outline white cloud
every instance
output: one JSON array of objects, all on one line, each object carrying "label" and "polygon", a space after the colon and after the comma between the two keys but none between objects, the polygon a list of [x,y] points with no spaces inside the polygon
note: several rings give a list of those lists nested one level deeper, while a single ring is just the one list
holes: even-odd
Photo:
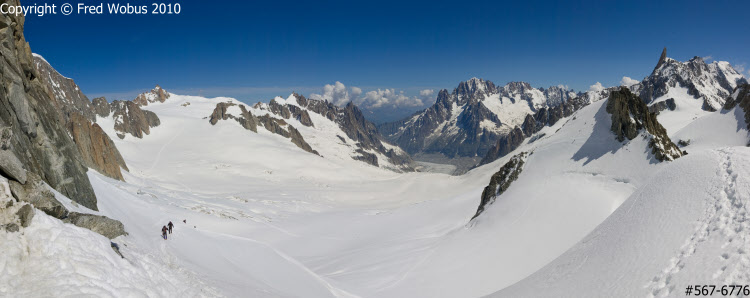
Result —
[{"label": "white cloud", "polygon": [[556,86],[558,87],[558,88],[566,90],[569,90],[569,86],[567,85],[560,84]]},{"label": "white cloud", "polygon": [[[326,84],[323,88],[323,94],[311,94],[310,97],[314,99],[322,100],[326,100],[336,105],[342,106],[352,100],[353,96],[349,92],[346,86],[342,82],[337,81],[334,85]],[[354,87],[352,89],[352,93],[355,97],[361,94],[361,89]]]},{"label": "white cloud", "polygon": [[620,82],[621,87],[622,86],[629,87],[638,83],[640,82],[624,75]]},{"label": "white cloud", "polygon": [[349,102],[353,102],[361,107],[372,108],[378,108],[386,106],[403,107],[414,107],[423,106],[425,101],[433,100],[434,90],[430,89],[421,90],[418,97],[405,95],[403,91],[398,91],[392,88],[380,89],[364,92],[360,87],[348,87],[338,81],[333,84],[327,84],[323,87],[322,94],[311,93],[309,98],[321,100],[326,100],[339,106],[343,106]]},{"label": "white cloud", "polygon": [[595,84],[590,86],[589,91],[601,91],[605,89],[605,88],[600,82],[596,82]]},{"label": "white cloud", "polygon": [[424,105],[421,99],[416,97],[411,97],[404,95],[403,91],[397,91],[394,89],[379,89],[367,92],[361,100],[361,105],[372,108],[378,108],[387,105],[392,105],[398,107],[412,107]]},{"label": "white cloud", "polygon": [[713,59],[712,55],[709,55],[701,58],[705,61],[704,62],[708,63],[712,61]]}]

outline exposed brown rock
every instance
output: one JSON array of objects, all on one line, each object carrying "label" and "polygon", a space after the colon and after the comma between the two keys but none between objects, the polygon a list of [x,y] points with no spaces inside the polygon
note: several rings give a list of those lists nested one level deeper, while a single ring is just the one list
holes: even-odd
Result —
[{"label": "exposed brown rock", "polygon": [[72,79],[63,76],[56,71],[45,59],[37,55],[33,56],[34,67],[38,74],[40,80],[43,84],[57,110],[66,124],[71,114],[76,113],[81,115],[90,121],[95,121],[95,116],[94,109],[91,103]]},{"label": "exposed brown rock", "polygon": [[107,117],[110,115],[111,109],[110,111],[110,106],[106,98],[102,97],[97,97],[99,98],[94,98],[92,101],[92,105],[94,109],[95,113],[101,117]]},{"label": "exposed brown rock", "polygon": [[86,165],[109,177],[124,181],[120,168],[128,169],[122,157],[112,141],[109,137],[98,124],[90,122],[78,113],[72,113],[70,119],[68,126],[70,132],[83,157],[83,160]]},{"label": "exposed brown rock", "polygon": [[153,112],[141,109],[139,105],[133,101],[112,101],[111,108],[115,122],[114,128],[117,132],[118,137],[124,138],[127,133],[139,138],[143,138],[144,134],[150,134],[150,128],[158,126],[160,123],[158,116]]},{"label": "exposed brown rock", "polygon": [[140,106],[146,106],[150,103],[159,102],[163,102],[170,97],[169,93],[158,85],[150,91],[146,93],[140,94],[132,101]]},{"label": "exposed brown rock", "polygon": [[220,120],[226,120],[230,118],[235,118],[234,116],[227,113],[227,111],[228,107],[236,105],[232,103],[222,102],[217,104],[214,110],[210,116],[209,121],[212,125],[214,125]]}]

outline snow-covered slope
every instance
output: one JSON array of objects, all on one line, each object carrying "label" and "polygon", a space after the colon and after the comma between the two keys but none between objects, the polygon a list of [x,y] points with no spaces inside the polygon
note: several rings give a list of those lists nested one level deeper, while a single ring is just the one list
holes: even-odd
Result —
[{"label": "snow-covered slope", "polygon": [[[663,166],[651,158],[645,138],[637,138],[623,144],[615,140],[603,100],[594,103],[550,127],[543,128],[536,138],[527,139],[515,152],[531,152],[524,171],[512,187],[477,219],[468,224],[479,203],[479,195],[492,173],[507,161],[508,156],[461,176],[425,173],[400,174],[370,166],[351,159],[348,154],[323,145],[337,136],[309,130],[305,138],[328,159],[303,151],[284,138],[268,132],[254,134],[233,121],[220,121],[214,126],[207,122],[205,110],[213,109],[218,101],[237,101],[173,95],[163,103],[150,103],[149,108],[159,115],[163,123],[142,139],[127,137],[116,142],[132,171],[122,183],[92,173],[91,179],[97,194],[104,194],[99,207],[105,215],[123,221],[131,235],[125,237],[132,245],[166,252],[176,266],[183,268],[227,296],[266,292],[271,296],[456,297],[475,297],[488,294],[519,281],[548,263],[584,237],[650,178],[651,173]],[[168,220],[178,223],[176,234],[166,242],[158,238],[158,229]],[[299,127],[310,130],[324,129],[311,113],[315,127]],[[248,275],[250,282],[237,278]]]},{"label": "snow-covered slope", "polygon": [[747,254],[750,237],[746,232],[750,226],[747,218],[750,193],[750,182],[747,178],[750,165],[750,153],[745,146],[750,139],[742,110],[738,108],[712,113],[694,121],[673,135],[675,139],[689,140],[691,144],[683,148],[690,154],[660,168],[648,182],[631,195],[619,209],[591,233],[561,256],[528,278],[492,295],[499,297],[553,296],[566,297],[617,296],[622,297],[644,296],[657,297],[684,295],[685,286],[692,284],[748,284],[750,280],[750,260]]}]

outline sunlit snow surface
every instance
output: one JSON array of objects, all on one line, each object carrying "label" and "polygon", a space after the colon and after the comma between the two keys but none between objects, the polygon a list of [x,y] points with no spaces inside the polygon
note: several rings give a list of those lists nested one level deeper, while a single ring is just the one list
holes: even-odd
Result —
[{"label": "sunlit snow surface", "polygon": [[[97,194],[101,213],[122,221],[131,235],[117,238],[125,260],[113,254],[106,239],[91,232],[63,224],[38,212],[25,237],[0,232],[0,247],[0,293],[54,293],[58,295],[88,293],[97,296],[359,297],[478,297],[505,289],[507,296],[568,296],[566,285],[575,290],[588,276],[612,285],[620,278],[618,267],[628,278],[621,285],[631,285],[634,296],[665,293],[680,273],[679,264],[704,256],[719,265],[721,254],[711,255],[712,251],[691,253],[690,236],[699,232],[700,219],[711,214],[717,204],[725,202],[707,195],[710,188],[719,191],[735,176],[735,185],[745,187],[739,167],[747,162],[743,148],[715,149],[735,145],[748,138],[734,112],[712,114],[698,119],[707,122],[693,131],[691,123],[675,134],[693,137],[688,157],[673,163],[657,163],[650,155],[646,139],[639,137],[623,145],[614,140],[604,102],[598,101],[538,133],[541,137],[499,160],[459,176],[431,173],[400,174],[353,160],[334,132],[336,124],[311,113],[315,129],[293,124],[323,157],[304,152],[286,139],[266,132],[252,133],[233,121],[221,121],[212,127],[206,118],[220,100],[174,95],[164,103],[154,103],[145,108],[158,114],[162,123],[141,140],[128,135],[123,141],[114,135],[110,119],[97,120],[112,137],[131,170],[124,175],[127,182],[114,181],[90,170],[89,176]],[[522,151],[531,152],[519,180],[476,220],[470,222],[489,179],[512,155]],[[747,239],[740,233],[730,234],[739,212],[707,222],[719,232],[711,232],[710,239],[736,239],[724,248],[718,241],[711,249],[726,249],[730,261],[742,262],[746,254],[733,249]],[[59,280],[35,292],[22,292],[20,286],[33,284],[31,278]],[[50,238],[36,231],[58,231],[58,240],[28,243],[12,237]],[[731,128],[718,144],[706,135],[714,122],[717,129]],[[170,220],[177,225],[169,241],[159,238],[160,228]],[[740,265],[732,265],[717,275],[724,281],[733,273],[741,281]],[[609,292],[593,285],[578,296],[609,296]],[[63,251],[57,254],[25,253],[23,249]],[[536,281],[544,281],[550,292],[536,292]],[[653,249],[654,256],[630,263],[631,257],[645,257]],[[19,269],[46,268],[19,274]],[[66,270],[85,274],[63,276]],[[601,262],[584,260],[590,254]]]}]

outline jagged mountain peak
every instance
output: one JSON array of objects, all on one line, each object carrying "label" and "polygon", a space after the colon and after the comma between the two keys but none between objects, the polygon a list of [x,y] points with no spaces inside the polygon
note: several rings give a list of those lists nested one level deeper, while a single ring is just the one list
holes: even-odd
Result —
[{"label": "jagged mountain peak", "polygon": [[696,56],[685,62],[666,57],[666,48],[652,73],[640,83],[631,86],[630,90],[637,94],[648,104],[654,103],[669,93],[670,89],[677,88],[685,88],[690,96],[703,101],[703,110],[714,111],[720,109],[736,86],[747,81],[741,73],[732,67],[730,63],[725,61],[715,61],[707,64],[703,57]]},{"label": "jagged mountain peak", "polygon": [[497,92],[497,88],[493,82],[479,78],[474,77],[466,81],[460,82],[458,86],[454,91],[458,98],[462,102],[470,100],[479,100],[483,99],[492,94]]},{"label": "jagged mountain peak", "polygon": [[164,89],[159,85],[157,84],[153,89],[147,92],[139,94],[133,101],[140,106],[146,106],[150,103],[159,102],[163,102],[170,97],[171,94]]}]

